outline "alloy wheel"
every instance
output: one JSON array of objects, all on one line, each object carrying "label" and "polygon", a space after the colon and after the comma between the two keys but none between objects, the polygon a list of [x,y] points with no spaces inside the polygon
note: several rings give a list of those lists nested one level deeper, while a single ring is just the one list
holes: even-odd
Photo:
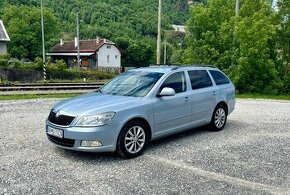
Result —
[{"label": "alloy wheel", "polygon": [[132,154],[139,152],[143,147],[145,143],[145,132],[143,128],[139,126],[133,126],[133,127],[129,129],[125,136],[124,143],[126,150]]},{"label": "alloy wheel", "polygon": [[214,121],[215,125],[217,128],[221,128],[224,124],[226,119],[226,113],[224,109],[223,108],[219,108],[215,113],[214,117]]}]

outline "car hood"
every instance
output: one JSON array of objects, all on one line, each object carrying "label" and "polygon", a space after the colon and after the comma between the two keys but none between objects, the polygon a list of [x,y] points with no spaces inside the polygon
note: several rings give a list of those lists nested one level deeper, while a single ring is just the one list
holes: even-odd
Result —
[{"label": "car hood", "polygon": [[63,101],[57,104],[52,108],[56,112],[60,110],[71,114],[78,115],[85,115],[96,114],[102,112],[106,112],[115,111],[115,112],[125,107],[129,107],[138,103],[143,98],[139,97],[119,96],[107,94],[103,94],[96,92],[92,92],[87,94],[79,96],[66,100]]}]

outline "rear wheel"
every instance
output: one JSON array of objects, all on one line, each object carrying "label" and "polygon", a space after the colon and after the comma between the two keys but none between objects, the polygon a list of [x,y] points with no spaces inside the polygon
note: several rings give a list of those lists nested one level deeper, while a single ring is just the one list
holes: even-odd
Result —
[{"label": "rear wheel", "polygon": [[138,156],[141,155],[147,146],[149,141],[149,135],[147,126],[141,121],[137,120],[135,120],[127,123],[122,129],[120,133],[118,138],[117,149],[118,154],[126,158],[133,158]]},{"label": "rear wheel", "polygon": [[215,131],[219,131],[223,130],[224,126],[226,125],[227,117],[227,110],[225,106],[222,104],[218,104],[213,113],[212,118],[210,125],[210,130]]}]

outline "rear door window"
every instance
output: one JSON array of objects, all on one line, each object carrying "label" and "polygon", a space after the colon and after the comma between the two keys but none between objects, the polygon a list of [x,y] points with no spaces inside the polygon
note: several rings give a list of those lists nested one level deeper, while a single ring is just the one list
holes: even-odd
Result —
[{"label": "rear door window", "polygon": [[203,88],[209,87],[213,85],[211,80],[206,70],[193,70],[188,72],[190,78],[191,84],[193,90]]},{"label": "rear door window", "polygon": [[222,72],[214,70],[209,70],[210,73],[214,80],[217,86],[218,85],[229,84],[230,82],[229,80]]}]

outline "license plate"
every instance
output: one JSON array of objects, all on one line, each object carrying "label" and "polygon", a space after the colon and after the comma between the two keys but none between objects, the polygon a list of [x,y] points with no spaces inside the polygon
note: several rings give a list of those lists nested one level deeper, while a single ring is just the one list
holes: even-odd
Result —
[{"label": "license plate", "polygon": [[49,126],[47,128],[47,132],[46,130],[47,134],[57,137],[62,138],[63,138],[63,130],[56,129]]}]

